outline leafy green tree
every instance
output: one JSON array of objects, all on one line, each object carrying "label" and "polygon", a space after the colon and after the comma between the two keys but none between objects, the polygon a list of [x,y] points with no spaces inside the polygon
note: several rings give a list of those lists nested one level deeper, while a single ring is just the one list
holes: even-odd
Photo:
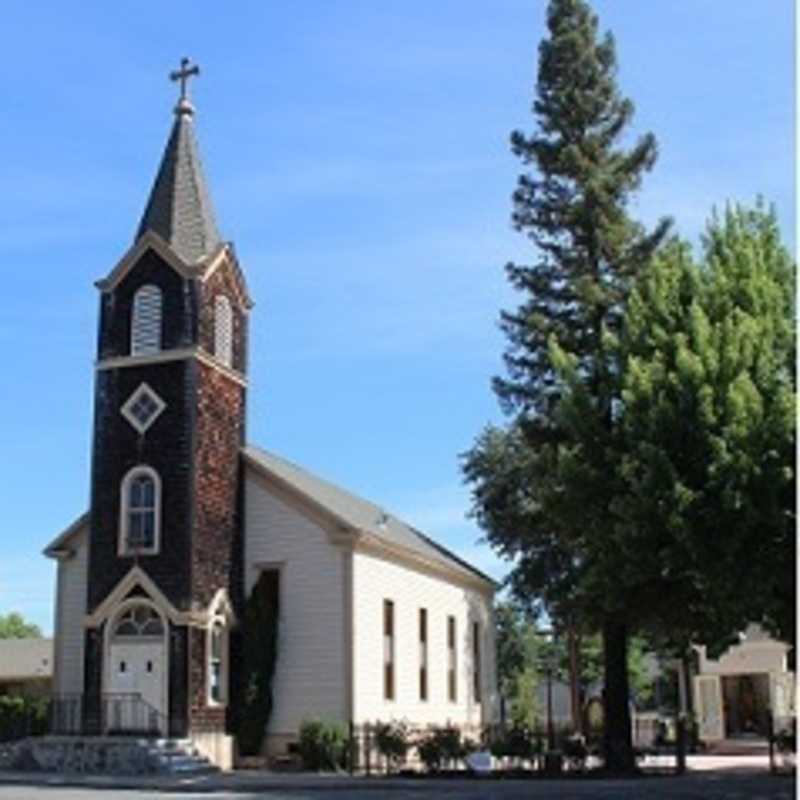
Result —
[{"label": "leafy green tree", "polygon": [[637,576],[655,627],[668,632],[678,650],[695,640],[723,646],[750,621],[762,621],[781,638],[794,642],[796,609],[795,578],[795,331],[794,265],[781,242],[775,217],[760,204],[753,209],[731,208],[710,222],[702,247],[702,264],[694,264],[688,247],[676,241],[667,247],[630,297],[622,346],[625,358],[622,460],[620,466],[623,488],[616,506],[617,528],[627,549],[638,556],[625,569],[628,582]]},{"label": "leafy green tree", "polygon": [[[656,250],[670,224],[664,220],[649,234],[629,217],[626,203],[656,159],[656,139],[648,134],[628,149],[620,144],[633,114],[633,104],[617,91],[615,45],[610,33],[599,39],[597,20],[585,0],[550,0],[547,17],[549,35],[540,45],[537,96],[533,108],[539,129],[530,137],[516,130],[511,137],[512,150],[532,172],[521,175],[514,197],[513,224],[535,244],[537,260],[533,265],[508,264],[507,273],[511,284],[524,296],[519,309],[502,313],[501,324],[509,343],[505,356],[507,376],[495,378],[494,387],[505,410],[515,417],[509,431],[486,430],[465,460],[465,474],[475,490],[475,509],[492,545],[519,561],[513,581],[520,593],[540,595],[552,616],[588,615],[603,632],[605,661],[605,752],[607,768],[624,772],[634,767],[628,704],[627,655],[629,597],[616,578],[617,549],[609,522],[616,470],[614,413],[619,399],[619,363],[614,337],[618,334],[631,281]],[[562,406],[562,395],[580,387],[580,417],[568,417],[575,405]],[[509,523],[526,523],[512,531]],[[504,461],[510,450],[516,460]]]},{"label": "leafy green tree", "polygon": [[[507,718],[514,723],[532,726],[544,722],[545,711],[540,700],[539,691],[545,680],[547,663],[553,666],[552,677],[563,683],[569,682],[571,669],[567,637],[562,632],[554,638],[538,629],[534,618],[517,601],[509,600],[497,604],[495,612],[498,684],[506,705]],[[583,632],[576,637],[578,654],[578,711],[579,717],[591,690],[603,681],[603,649],[600,634]],[[649,645],[643,637],[631,636],[628,663],[631,693],[638,706],[648,704],[653,694],[655,682],[650,662],[654,656]]]},{"label": "leafy green tree", "polygon": [[497,604],[494,611],[496,654],[496,665],[498,684],[501,693],[505,698],[510,695],[516,676],[524,669],[525,663],[525,622],[518,606],[514,603],[509,601]]},{"label": "leafy green tree", "polygon": [[5,615],[0,614],[0,639],[19,638],[41,638],[42,634],[40,629],[37,625],[27,622],[18,612],[11,612]]},{"label": "leafy green tree", "polygon": [[[638,709],[649,703],[653,695],[655,683],[655,678],[650,662],[658,657],[642,636],[632,635],[629,640],[628,657],[628,672],[631,695]],[[601,636],[596,634],[585,635],[580,638],[580,680],[583,702],[585,703],[589,688],[603,681],[603,648]],[[568,667],[566,651],[562,657],[562,670],[565,674]]]},{"label": "leafy green tree", "polygon": [[506,707],[506,714],[514,723],[533,726],[538,718],[537,688],[539,679],[538,669],[540,642],[533,621],[518,602],[509,601],[498,604],[495,610],[495,628],[497,655],[497,671],[499,688]]}]

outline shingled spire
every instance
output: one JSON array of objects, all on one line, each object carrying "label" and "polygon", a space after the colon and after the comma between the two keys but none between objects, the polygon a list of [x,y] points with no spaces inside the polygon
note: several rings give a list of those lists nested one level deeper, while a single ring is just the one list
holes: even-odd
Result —
[{"label": "shingled spire", "polygon": [[172,73],[170,78],[181,82],[181,94],[174,111],[176,116],[147,205],[137,231],[136,240],[149,230],[161,236],[185,262],[194,263],[213,252],[220,240],[203,172],[193,128],[194,109],[187,96],[186,84],[189,77],[200,73],[196,66],[189,67],[189,60],[184,58],[181,63],[181,69]]}]

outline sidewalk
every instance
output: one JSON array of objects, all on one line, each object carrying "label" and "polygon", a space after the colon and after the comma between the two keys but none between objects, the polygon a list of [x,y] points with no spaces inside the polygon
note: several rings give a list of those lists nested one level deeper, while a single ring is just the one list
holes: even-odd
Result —
[{"label": "sidewalk", "polygon": [[[653,775],[623,779],[580,777],[547,780],[543,778],[494,780],[489,778],[449,779],[358,777],[346,775],[302,773],[273,773],[255,770],[192,776],[168,775],[141,776],[58,774],[39,772],[24,772],[0,771],[0,785],[17,785],[44,787],[74,787],[130,789],[177,792],[206,792],[253,793],[284,790],[301,791],[336,791],[364,789],[383,791],[445,789],[449,792],[474,790],[479,785],[526,786],[548,784],[555,789],[577,783],[607,785],[617,780],[650,782],[661,780]],[[687,763],[689,776],[706,776],[732,774],[767,775],[769,765],[768,758],[763,756],[702,756],[688,756]],[[665,776],[663,780],[682,779]],[[665,763],[653,766],[669,766]]]}]

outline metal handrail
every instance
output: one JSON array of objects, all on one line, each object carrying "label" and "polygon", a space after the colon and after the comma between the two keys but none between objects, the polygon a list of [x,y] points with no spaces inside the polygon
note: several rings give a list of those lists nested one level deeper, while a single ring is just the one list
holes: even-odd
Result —
[{"label": "metal handrail", "polygon": [[83,732],[84,724],[83,714],[84,704],[83,694],[77,693],[65,693],[51,696],[49,704],[49,729],[52,734],[78,734]]},{"label": "metal handrail", "polygon": [[97,732],[138,735],[156,735],[168,733],[168,716],[154,707],[137,692],[119,692],[117,693],[104,693],[99,697],[99,708],[96,702],[79,693],[53,695],[50,701],[50,732],[57,734],[80,734],[90,732]]},{"label": "metal handrail", "polygon": [[141,693],[125,692],[123,693],[105,693],[101,696],[102,716],[105,733],[138,734],[145,734],[149,735],[167,733],[167,716],[153,706],[142,697]]}]

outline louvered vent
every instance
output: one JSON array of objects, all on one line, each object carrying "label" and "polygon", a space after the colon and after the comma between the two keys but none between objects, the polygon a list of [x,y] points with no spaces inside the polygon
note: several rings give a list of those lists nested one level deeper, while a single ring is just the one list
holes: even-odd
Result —
[{"label": "louvered vent", "polygon": [[142,355],[159,352],[161,348],[162,294],[158,287],[151,285],[144,285],[135,294],[133,304],[131,336],[131,355]]},{"label": "louvered vent", "polygon": [[220,295],[215,298],[215,357],[226,366],[231,367],[233,359],[233,324],[231,304],[227,297]]}]

